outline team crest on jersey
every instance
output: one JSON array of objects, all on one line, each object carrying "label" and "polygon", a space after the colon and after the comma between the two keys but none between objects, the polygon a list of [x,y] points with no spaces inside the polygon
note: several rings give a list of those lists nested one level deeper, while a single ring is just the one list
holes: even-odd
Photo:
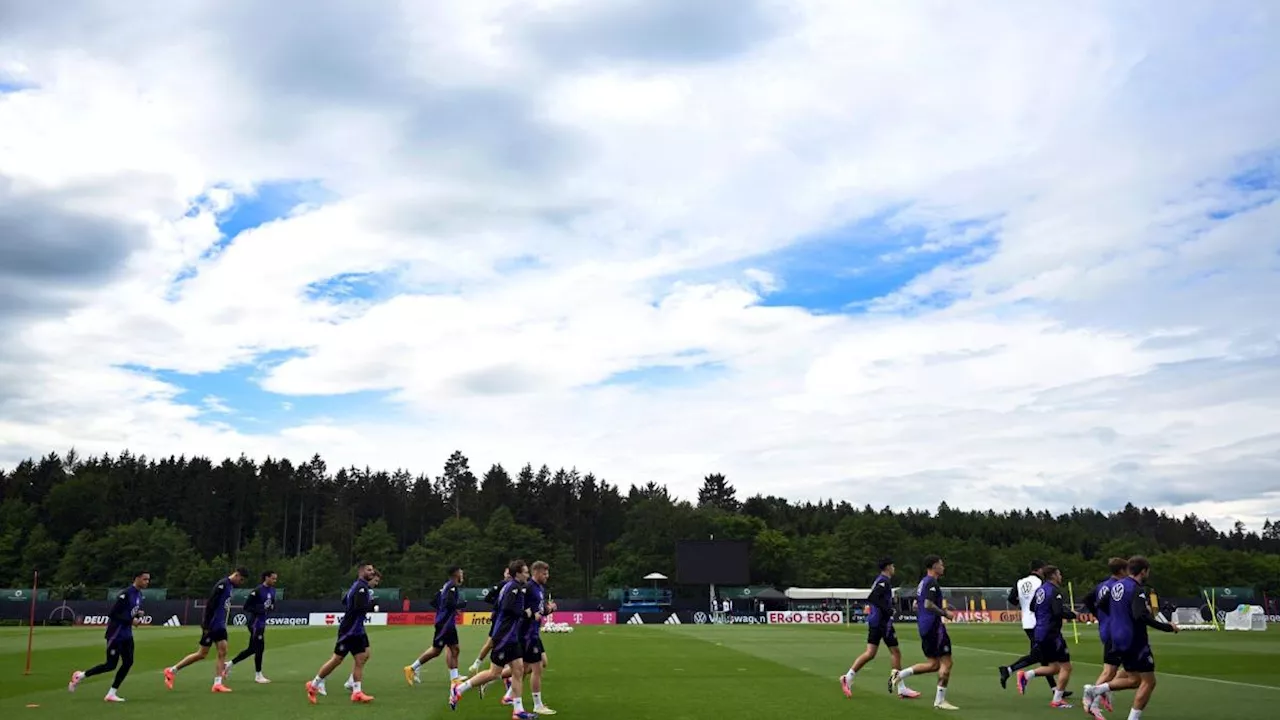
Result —
[{"label": "team crest on jersey", "polygon": [[1037,603],[1043,603],[1045,599],[1045,590],[1042,588],[1036,592],[1035,598]]},{"label": "team crest on jersey", "polygon": [[1124,597],[1124,586],[1120,583],[1115,583],[1111,589],[1111,595],[1113,602],[1118,602]]}]

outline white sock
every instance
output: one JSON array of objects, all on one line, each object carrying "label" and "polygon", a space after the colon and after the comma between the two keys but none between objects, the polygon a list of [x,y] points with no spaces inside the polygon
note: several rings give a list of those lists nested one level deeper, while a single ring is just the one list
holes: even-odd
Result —
[{"label": "white sock", "polygon": [[213,682],[214,687],[222,685],[223,681],[223,676],[215,676]]},{"label": "white sock", "polygon": [[229,672],[233,666],[234,662],[233,660],[228,660],[225,664],[225,671]]},{"label": "white sock", "polygon": [[255,673],[255,678],[256,678],[260,679],[265,677],[263,673],[264,672],[259,671]]},{"label": "white sock", "polygon": [[458,686],[458,693],[461,694],[473,687],[471,682],[472,681],[468,680]]},{"label": "white sock", "polygon": [[1141,720],[1142,710],[1135,709],[1131,709],[1129,716],[1129,720]]},{"label": "white sock", "polygon": [[1109,694],[1111,691],[1109,683],[1105,683],[1098,685],[1094,686],[1094,691],[1095,695]]},{"label": "white sock", "polygon": [[313,680],[312,683],[315,686],[320,686],[324,684],[324,679],[317,675]]},{"label": "white sock", "polygon": [[107,695],[109,697],[115,697],[117,693],[117,689],[115,687],[111,687],[108,692]]},{"label": "white sock", "polygon": [[459,670],[456,668],[450,668],[450,680],[454,680],[459,678]]},{"label": "white sock", "polygon": [[508,699],[513,697],[513,689],[511,685],[508,685],[504,694],[504,698],[508,698]]},{"label": "white sock", "polygon": [[1053,702],[1061,702],[1063,699],[1063,691],[1055,688],[1053,692]]},{"label": "white sock", "polygon": [[850,668],[845,675],[846,678],[849,683],[852,684],[856,676],[856,672],[851,668]]},{"label": "white sock", "polygon": [[512,708],[513,706],[513,714],[519,714],[524,711],[523,706],[522,698],[514,698]]},{"label": "white sock", "polygon": [[900,671],[899,676],[900,680],[904,680],[910,677],[914,674],[913,668],[907,668]]},{"label": "white sock", "polygon": [[543,707],[542,694],[541,692],[533,692],[532,695],[534,702],[536,708]]},{"label": "white sock", "polygon": [[355,681],[357,682],[353,682],[352,689],[353,694],[361,692],[361,682]]},{"label": "white sock", "polygon": [[938,685],[935,700],[935,705],[941,704],[945,701],[946,695],[946,688]]},{"label": "white sock", "polygon": [[411,668],[415,673],[422,667],[422,663],[418,660],[416,660],[412,663]]},{"label": "white sock", "polygon": [[167,669],[174,674],[180,670],[176,666],[172,666]]}]

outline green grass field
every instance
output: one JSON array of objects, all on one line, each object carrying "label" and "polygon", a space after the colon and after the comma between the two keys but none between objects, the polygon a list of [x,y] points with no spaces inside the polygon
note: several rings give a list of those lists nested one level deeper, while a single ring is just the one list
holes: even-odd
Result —
[{"label": "green grass field", "polygon": [[[863,646],[865,631],[859,628],[716,626],[579,627],[574,634],[546,636],[549,666],[544,689],[547,703],[566,718],[620,717],[693,720],[729,714],[742,719],[863,717],[889,720],[938,715],[932,708],[933,677],[915,678],[910,685],[924,694],[920,700],[900,701],[886,693],[887,652],[860,674],[852,701],[843,696],[836,680]],[[234,670],[231,695],[210,693],[212,661],[183,670],[174,691],[166,691],[160,670],[194,648],[199,631],[192,628],[147,628],[137,631],[137,661],[121,692],[128,703],[108,706],[101,701],[113,675],[87,679],[73,696],[65,690],[70,673],[102,661],[102,628],[37,628],[32,675],[23,676],[27,633],[23,628],[0,628],[0,716],[7,718],[71,718],[84,711],[124,717],[246,717],[259,714],[275,718],[349,718],[355,715],[383,718],[510,717],[495,694],[468,694],[454,714],[447,708],[447,670],[437,661],[425,668],[423,685],[407,687],[400,670],[429,642],[429,628],[371,628],[373,651],[364,689],[377,698],[371,705],[353,707],[341,689],[349,664],[329,678],[330,695],[309,706],[303,686],[329,654],[335,638],[331,628],[270,628],[265,670],[274,683],[263,687],[252,683],[252,662]],[[1151,720],[1274,719],[1280,698],[1280,630],[1263,633],[1209,633],[1154,634],[1161,684],[1144,718]],[[1025,697],[999,687],[995,664],[1019,654],[1026,642],[1018,627],[952,626],[956,665],[948,699],[961,709],[950,715],[1009,720],[1061,713],[1048,707],[1048,686],[1038,681]],[[1071,685],[1077,692],[1099,672],[1097,638],[1082,626],[1080,644],[1072,647],[1077,671]],[[483,637],[483,628],[462,628],[464,666],[470,663]],[[917,643],[905,641],[904,658],[908,664],[921,660]],[[1131,695],[1121,693],[1113,717],[1126,718]],[[244,646],[247,632],[238,628],[232,631],[232,653]]]}]

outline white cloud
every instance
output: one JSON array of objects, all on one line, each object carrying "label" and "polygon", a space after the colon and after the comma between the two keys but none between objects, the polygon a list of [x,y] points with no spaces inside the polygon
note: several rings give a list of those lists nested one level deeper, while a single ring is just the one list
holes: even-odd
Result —
[{"label": "white cloud", "polygon": [[[570,3],[321,4],[303,27],[290,3],[119,4],[87,0],[55,12],[28,5],[0,29],[0,78],[20,73],[26,91],[0,94],[0,223],[39,216],[82,237],[121,238],[122,254],[73,272],[70,252],[33,292],[0,293],[5,336],[0,362],[0,463],[55,449],[309,456],[320,451],[333,463],[432,467],[458,447],[480,462],[575,464],[621,483],[662,480],[687,497],[706,472],[726,472],[742,491],[902,505],[1113,507],[1129,499],[1255,524],[1280,512],[1267,472],[1279,462],[1280,380],[1280,204],[1271,188],[1230,182],[1280,149],[1280,20],[1264,5],[1055,6],[867,4],[814,0],[741,9],[739,21],[657,0],[608,14]],[[924,227],[923,243],[867,252],[893,262],[975,242],[974,219],[994,240],[984,258],[927,272],[854,316],[761,305],[767,295],[806,283],[773,267],[768,254],[844,225],[888,213],[888,228]],[[259,361],[268,351],[293,354],[258,373],[290,424],[249,431],[227,424],[238,400],[222,391],[197,403],[137,367],[208,373]],[[261,182],[318,181],[337,198],[245,233],[219,252],[216,214]],[[386,390],[396,409],[350,406],[331,418],[307,417],[291,397]],[[362,300],[312,296],[307,287],[342,273],[377,273],[394,292]],[[662,384],[606,380],[654,366],[674,367]],[[26,274],[41,266],[0,239],[0,256]]]}]

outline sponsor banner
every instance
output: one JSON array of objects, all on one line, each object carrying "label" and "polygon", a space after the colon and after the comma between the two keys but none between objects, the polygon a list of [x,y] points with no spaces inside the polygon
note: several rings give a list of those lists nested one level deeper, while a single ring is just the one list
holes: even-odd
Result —
[{"label": "sponsor banner", "polygon": [[[311,613],[308,617],[308,625],[315,626],[330,626],[337,627],[340,623],[345,613]],[[388,613],[375,612],[366,614],[365,621],[366,626],[384,626],[388,624]]]},{"label": "sponsor banner", "polygon": [[844,624],[844,612],[836,611],[769,611],[767,615],[768,624]]},{"label": "sponsor banner", "polygon": [[729,624],[767,624],[769,620],[767,614],[761,613],[752,613],[748,614],[734,614],[729,617]]},{"label": "sponsor banner", "polygon": [[571,625],[610,625],[617,624],[617,613],[613,612],[590,611],[570,612],[559,611],[547,617],[544,621],[544,625],[556,622]]},{"label": "sponsor banner", "polygon": [[487,626],[491,625],[491,616],[489,612],[465,612],[463,615],[463,620],[462,624],[475,626],[478,625]]},{"label": "sponsor banner", "polygon": [[992,613],[989,611],[980,611],[982,610],[972,611],[963,610],[959,611],[953,611],[953,616],[950,622],[963,623],[988,623],[992,622]]},{"label": "sponsor banner", "polygon": [[[309,617],[300,615],[269,615],[266,620],[266,626],[306,626],[310,624]],[[246,626],[249,621],[249,615],[243,612],[237,612],[232,615],[231,624],[237,626]]]},{"label": "sponsor banner", "polygon": [[[434,625],[436,620],[436,612],[397,612],[397,613],[387,613],[387,625]],[[461,622],[463,618],[463,614],[458,612],[458,621]]]},{"label": "sponsor banner", "polygon": [[[96,626],[104,626],[108,624],[109,620],[109,615],[82,615],[76,619],[75,624],[79,625]],[[141,625],[150,625],[155,621],[152,615],[144,615],[141,619]]]}]

